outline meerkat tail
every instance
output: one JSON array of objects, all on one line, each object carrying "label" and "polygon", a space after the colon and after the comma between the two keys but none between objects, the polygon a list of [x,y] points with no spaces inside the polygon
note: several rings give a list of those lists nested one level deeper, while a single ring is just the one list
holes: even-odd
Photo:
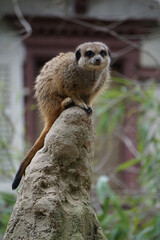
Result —
[{"label": "meerkat tail", "polygon": [[29,165],[32,159],[35,155],[38,150],[42,148],[44,144],[44,140],[46,135],[50,129],[52,125],[52,123],[44,127],[44,128],[40,136],[35,143],[26,156],[20,166],[17,172],[13,182],[12,185],[12,190],[16,189],[18,186],[21,180],[21,179],[25,172],[26,167]]}]

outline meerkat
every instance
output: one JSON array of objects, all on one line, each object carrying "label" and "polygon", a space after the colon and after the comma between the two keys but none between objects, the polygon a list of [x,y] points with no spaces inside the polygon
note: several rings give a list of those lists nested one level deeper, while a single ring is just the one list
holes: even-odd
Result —
[{"label": "meerkat", "polygon": [[74,105],[78,106],[86,111],[87,114],[91,114],[92,110],[91,106],[95,99],[102,91],[105,87],[107,82],[109,81],[110,71],[110,54],[109,49],[104,43],[98,42],[88,42],[80,45],[76,48],[75,52],[61,53],[55,57],[45,64],[40,73],[36,79],[35,88],[35,96],[37,100],[40,111],[44,119],[44,128],[42,132],[37,140],[24,159],[19,168],[12,185],[12,189],[16,189],[19,184],[27,166],[29,165],[36,152],[43,147],[46,134],[47,134],[54,122],[56,120],[63,110]]}]

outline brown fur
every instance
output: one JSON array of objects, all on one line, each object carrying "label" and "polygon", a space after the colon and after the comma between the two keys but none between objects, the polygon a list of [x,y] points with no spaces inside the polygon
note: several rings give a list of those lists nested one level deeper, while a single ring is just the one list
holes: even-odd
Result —
[{"label": "brown fur", "polygon": [[[39,149],[43,147],[44,142],[44,138],[54,122],[58,117],[64,109],[73,104],[83,109],[88,113],[92,112],[90,107],[94,100],[99,94],[105,86],[108,78],[109,78],[109,70],[110,60],[108,47],[104,44],[99,42],[90,43],[85,43],[78,46],[75,53],[71,52],[66,53],[62,53],[45,64],[36,80],[35,89],[36,90],[35,95],[37,99],[39,108],[41,113],[44,118],[45,124],[44,128],[40,136],[26,156],[19,169],[17,173],[14,181],[12,185],[12,189],[15,189],[18,185],[24,173],[26,168],[30,163],[35,154]],[[92,51],[94,54],[94,56],[86,56],[86,51]],[[103,51],[107,52],[105,56],[101,56],[100,52]]]}]

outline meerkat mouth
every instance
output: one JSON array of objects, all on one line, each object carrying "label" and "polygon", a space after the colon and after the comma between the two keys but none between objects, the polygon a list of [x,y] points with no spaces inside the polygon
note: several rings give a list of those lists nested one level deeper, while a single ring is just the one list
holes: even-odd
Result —
[{"label": "meerkat mouth", "polygon": [[97,66],[101,65],[101,62],[94,62],[93,65],[97,65]]}]

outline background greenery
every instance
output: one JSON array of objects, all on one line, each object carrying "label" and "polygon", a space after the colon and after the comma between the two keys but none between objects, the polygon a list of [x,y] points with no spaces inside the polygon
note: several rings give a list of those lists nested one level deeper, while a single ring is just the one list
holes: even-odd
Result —
[{"label": "background greenery", "polygon": [[[126,115],[131,116],[136,114],[137,136],[137,145],[135,158],[116,166],[112,174],[116,174],[127,170],[135,165],[139,164],[139,168],[138,180],[139,186],[137,190],[131,194],[125,194],[123,190],[120,192],[115,191],[112,187],[110,176],[103,175],[98,178],[96,186],[96,195],[99,202],[99,206],[97,209],[97,213],[103,229],[109,240],[156,240],[160,239],[160,203],[159,199],[160,191],[160,160],[160,147],[159,140],[160,136],[159,131],[159,119],[160,103],[156,94],[158,86],[156,83],[150,82],[146,84],[141,84],[137,81],[130,81],[126,79],[114,77],[113,79],[114,85],[103,96],[97,108],[97,114],[100,118],[97,128],[100,134],[109,135],[114,132],[123,129],[124,125],[124,119]],[[2,237],[6,228],[15,200],[15,195],[4,193],[0,193],[0,236]],[[131,103],[133,108],[127,108]],[[0,143],[3,143],[2,136]],[[1,171],[4,174],[3,168]],[[1,144],[2,149],[4,145]]]},{"label": "background greenery", "polygon": [[[100,176],[97,182],[96,191],[101,207],[98,212],[98,216],[104,231],[109,240],[156,240],[160,239],[160,203],[159,199],[160,191],[160,133],[159,115],[160,109],[160,102],[158,98],[158,84],[151,82],[140,84],[140,82],[117,78],[113,78],[114,85],[103,97],[97,111],[97,114],[102,116],[98,129],[104,133],[109,134],[119,129],[122,131],[124,127],[124,118],[134,115],[136,120],[137,147],[135,151],[135,158],[132,159],[117,166],[114,170],[114,174],[121,172],[138,165],[139,173],[137,178],[138,184],[138,189],[127,194],[122,190],[118,192],[114,191],[111,187],[109,176]],[[133,107],[128,108],[129,105]]]}]

